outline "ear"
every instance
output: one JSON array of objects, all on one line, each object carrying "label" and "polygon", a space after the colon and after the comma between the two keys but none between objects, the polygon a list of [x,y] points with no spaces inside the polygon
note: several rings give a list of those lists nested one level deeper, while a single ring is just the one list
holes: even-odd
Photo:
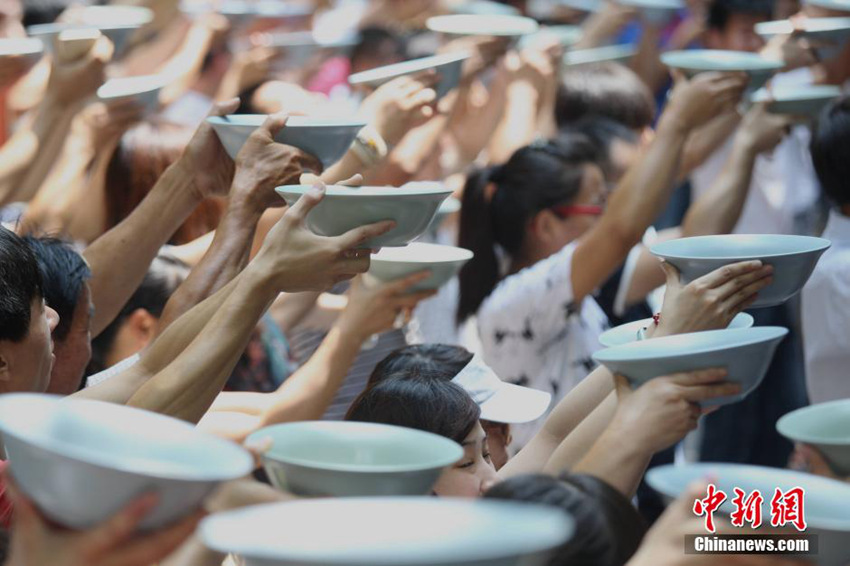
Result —
[{"label": "ear", "polygon": [[532,217],[529,224],[529,231],[532,236],[539,241],[544,242],[549,242],[554,236],[557,227],[556,224],[558,220],[557,216],[549,210],[542,210]]},{"label": "ear", "polygon": [[127,318],[127,324],[133,338],[144,347],[153,340],[156,331],[158,319],[145,309],[138,308]]},{"label": "ear", "polygon": [[0,349],[0,382],[11,382],[11,368],[7,354],[3,351],[1,346]]}]

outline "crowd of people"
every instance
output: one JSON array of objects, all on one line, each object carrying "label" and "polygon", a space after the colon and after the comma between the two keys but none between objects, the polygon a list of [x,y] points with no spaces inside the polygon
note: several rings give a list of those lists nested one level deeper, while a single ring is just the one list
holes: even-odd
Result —
[{"label": "crowd of people", "polygon": [[[681,542],[700,527],[691,507],[706,486],[695,486],[669,507],[643,482],[647,468],[683,460],[788,467],[840,480],[813,446],[794,445],[775,430],[778,418],[810,404],[850,398],[847,379],[850,284],[850,95],[832,100],[816,120],[770,112],[770,101],[749,104],[749,76],[743,72],[672,73],[659,58],[666,51],[699,48],[759,53],[784,63],[771,85],[849,84],[850,40],[826,51],[796,33],[766,39],[754,31],[759,22],[850,16],[850,10],[791,0],[688,0],[668,21],[656,22],[630,3],[605,0],[590,14],[558,0],[514,0],[494,3],[548,25],[577,25],[583,34],[572,46],[545,32],[521,40],[485,35],[447,36],[427,31],[426,19],[474,3],[433,0],[273,0],[303,7],[287,17],[234,17],[218,1],[128,0],[114,2],[147,8],[153,16],[122,45],[98,31],[81,39],[58,35],[39,58],[0,55],[0,393],[37,392],[126,405],[192,422],[203,431],[241,443],[252,433],[273,424],[326,419],[388,424],[432,432],[461,444],[465,455],[433,486],[433,496],[504,499],[555,505],[574,517],[577,534],[550,559],[549,565],[645,566],[804,564],[776,556],[687,556]],[[744,400],[715,410],[702,408],[741,391],[720,368],[660,376],[637,388],[594,361],[602,331],[653,316],[642,340],[725,328],[773,282],[773,267],[756,260],[730,264],[688,283],[649,251],[655,241],[716,234],[821,234],[833,243],[802,293],[783,305],[751,311],[756,324],[789,328],[760,387]],[[139,534],[135,528],[157,502],[149,494],[90,531],[70,532],[51,523],[21,489],[0,459],[0,564],[7,566],[219,566],[230,559],[201,545],[195,531],[202,514],[292,498],[257,476],[226,484],[199,510],[164,530]],[[460,210],[441,215],[422,240],[468,248],[475,256],[440,290],[414,291],[427,272],[380,284],[369,277],[371,240],[396,227],[386,220],[331,237],[312,232],[307,219],[333,185],[398,187],[437,182],[453,190]],[[291,116],[358,119],[367,124],[340,160],[325,168],[315,155],[275,141]],[[24,38],[31,25],[78,21],[89,4],[62,0],[0,0],[0,37]],[[376,88],[348,82],[351,74],[434,54],[466,53],[458,86],[438,95],[438,72],[400,76]],[[154,74],[163,81],[155,110],[127,97],[99,98],[96,91],[111,78]],[[264,114],[264,120],[232,160],[207,117]],[[320,37],[352,39],[345,47],[316,48],[304,58],[274,43],[274,33],[306,31]],[[634,45],[630,59],[565,66],[564,54],[614,44]],[[276,186],[311,186],[288,208]]]}]

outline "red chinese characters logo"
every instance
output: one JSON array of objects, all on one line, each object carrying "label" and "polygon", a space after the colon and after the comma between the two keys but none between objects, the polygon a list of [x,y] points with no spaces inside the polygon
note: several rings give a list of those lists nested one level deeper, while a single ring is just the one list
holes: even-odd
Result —
[{"label": "red chinese characters logo", "polygon": [[[793,525],[798,531],[803,532],[807,528],[804,505],[805,493],[802,488],[797,487],[786,491],[777,488],[770,502],[771,526],[777,528]],[[730,515],[731,523],[734,527],[742,528],[748,526],[757,529],[762,525],[763,519],[762,515],[765,499],[759,490],[755,490],[749,494],[742,489],[734,488],[734,498],[730,501],[734,509]],[[709,484],[705,498],[695,500],[693,510],[696,515],[705,519],[705,529],[711,533],[716,533],[714,514],[723,504],[727,499],[727,494],[723,491],[717,489],[715,485]]]}]

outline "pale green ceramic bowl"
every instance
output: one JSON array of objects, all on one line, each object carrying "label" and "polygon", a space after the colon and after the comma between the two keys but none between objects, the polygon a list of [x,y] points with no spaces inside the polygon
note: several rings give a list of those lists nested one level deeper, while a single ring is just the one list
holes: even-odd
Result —
[{"label": "pale green ceramic bowl", "polygon": [[519,37],[537,32],[540,26],[534,19],[520,16],[506,15],[480,15],[458,14],[456,15],[435,16],[428,19],[426,23],[427,28],[432,31],[452,35],[458,35],[508,37]]},{"label": "pale green ceramic bowl", "polygon": [[445,468],[454,464],[463,457],[463,449],[455,442],[444,437],[414,429],[371,423],[322,421],[281,424],[262,429],[249,436],[249,442],[263,442],[271,438],[272,446],[263,456],[264,467],[276,487],[303,496],[330,496],[335,497],[428,495]]},{"label": "pale green ceramic bowl", "polygon": [[840,400],[810,406],[792,412],[782,417],[777,423],[777,430],[784,436],[795,442],[809,444],[821,451],[835,472],[842,477],[850,477],[850,400]]},{"label": "pale green ceramic bowl", "polygon": [[595,48],[569,51],[564,55],[563,62],[565,66],[574,66],[588,64],[605,63],[609,62],[627,64],[635,55],[637,51],[636,47],[632,45],[614,45]]},{"label": "pale green ceramic bowl", "polygon": [[[624,324],[608,330],[603,333],[599,338],[600,343],[606,347],[612,347],[630,343],[637,341],[637,334],[639,330],[649,327],[653,322],[652,318],[642,320]],[[754,320],[752,316],[746,313],[739,313],[732,321],[728,327],[729,329],[740,328],[751,328],[754,324]]]},{"label": "pale green ceramic bowl", "polygon": [[765,58],[758,54],[747,52],[703,49],[705,50],[693,50],[673,51],[662,54],[661,61],[668,67],[682,71],[685,75],[691,77],[704,72],[745,72],[750,76],[749,90],[754,91],[764,86],[774,74],[783,68],[784,63]]},{"label": "pale green ceramic bowl", "polygon": [[769,89],[761,89],[752,95],[751,101],[756,103],[768,100],[774,100],[768,105],[768,110],[773,113],[816,118],[820,113],[831,101],[840,96],[842,92],[840,87],[828,85],[787,85],[785,86],[775,86]]},{"label": "pale green ceramic bowl", "polygon": [[448,282],[452,277],[456,276],[464,265],[473,258],[473,252],[462,248],[452,246],[414,242],[405,247],[397,248],[384,248],[379,253],[372,256],[369,274],[380,281],[389,282],[426,270],[432,272],[429,277],[411,288],[412,292],[432,290],[436,290]]},{"label": "pale green ceramic bowl", "polygon": [[452,53],[450,54],[431,56],[403,62],[373,69],[351,75],[348,80],[350,84],[355,85],[363,84],[375,88],[401,76],[412,75],[432,70],[439,74],[440,79],[434,88],[438,97],[442,97],[459,84],[462,73],[463,62],[470,57],[465,53]]}]

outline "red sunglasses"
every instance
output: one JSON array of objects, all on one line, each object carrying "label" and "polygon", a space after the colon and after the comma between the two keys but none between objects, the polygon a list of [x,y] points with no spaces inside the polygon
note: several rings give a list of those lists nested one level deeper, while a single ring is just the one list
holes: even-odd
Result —
[{"label": "red sunglasses", "polygon": [[598,216],[602,215],[604,211],[604,207],[600,205],[561,205],[550,208],[560,218],[565,219],[571,216],[589,215],[590,216]]}]

